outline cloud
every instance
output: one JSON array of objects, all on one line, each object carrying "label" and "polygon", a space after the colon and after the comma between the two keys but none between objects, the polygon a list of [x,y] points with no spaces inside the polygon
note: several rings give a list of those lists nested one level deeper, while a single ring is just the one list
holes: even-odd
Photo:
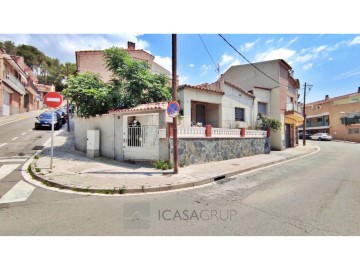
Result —
[{"label": "cloud", "polygon": [[304,70],[307,70],[311,68],[313,65],[312,63],[309,63],[305,65],[301,68]]},{"label": "cloud", "polygon": [[313,57],[313,55],[309,54],[304,54],[306,55],[297,56],[295,60],[297,62],[306,62],[312,59]]},{"label": "cloud", "polygon": [[266,41],[265,44],[270,44],[274,42],[274,39],[270,39]]},{"label": "cloud", "polygon": [[21,35],[15,34],[13,35],[0,35],[0,40],[12,40],[16,45],[23,44],[34,46],[47,55],[54,58],[59,58],[61,62],[75,62],[75,51],[86,50],[101,50],[109,48],[113,46],[127,48],[127,42],[130,41],[136,43],[136,49],[147,49],[151,46],[146,41],[141,39],[139,35],[135,34],[105,34],[103,35],[93,34],[43,34]]},{"label": "cloud", "polygon": [[163,67],[169,71],[173,70],[172,69],[172,61],[171,57],[167,57],[155,56],[154,62],[155,62]]},{"label": "cloud", "polygon": [[188,79],[189,81],[189,77],[188,76],[180,75],[179,76],[179,84],[181,85],[185,84],[189,84]]},{"label": "cloud", "polygon": [[283,41],[285,39],[281,38],[278,40],[279,43]]},{"label": "cloud", "polygon": [[352,41],[349,42],[350,47],[351,46],[360,44],[360,36],[355,37]]},{"label": "cloud", "polygon": [[351,70],[353,71],[348,71],[340,74],[335,77],[336,80],[344,79],[354,77],[360,77],[360,70]]},{"label": "cloud", "polygon": [[278,49],[271,49],[265,52],[257,54],[255,57],[255,61],[257,62],[264,61],[280,59],[284,59],[284,60],[288,61],[295,55],[296,51],[285,48],[280,48]]},{"label": "cloud", "polygon": [[331,61],[334,59],[331,57],[329,57],[328,60]]},{"label": "cloud", "polygon": [[203,65],[202,65],[200,69],[202,70],[202,72],[200,76],[205,76],[207,74],[211,67],[211,65],[207,65],[205,64]]},{"label": "cloud", "polygon": [[240,49],[243,51],[248,51],[261,39],[258,39],[253,42],[250,42],[246,43],[243,45],[242,45]]},{"label": "cloud", "polygon": [[320,46],[316,48],[315,48],[312,50],[316,53],[318,53],[324,50],[328,47],[327,45],[324,45]]},{"label": "cloud", "polygon": [[234,60],[234,57],[229,55],[225,53],[222,56],[221,60],[219,64],[221,66],[225,65]]},{"label": "cloud", "polygon": [[189,67],[193,68],[194,66],[195,68],[195,65],[191,63],[190,65],[189,63]]},{"label": "cloud", "polygon": [[298,37],[297,35],[296,37],[291,40],[287,43],[287,47],[288,46],[297,41]]}]

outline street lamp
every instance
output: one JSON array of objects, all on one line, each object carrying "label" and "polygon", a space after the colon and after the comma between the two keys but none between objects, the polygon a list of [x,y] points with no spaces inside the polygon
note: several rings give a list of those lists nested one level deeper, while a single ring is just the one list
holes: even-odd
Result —
[{"label": "street lamp", "polygon": [[341,112],[339,113],[343,115],[344,130],[343,142],[345,142],[346,127],[346,123],[345,114],[347,113],[343,112]]}]

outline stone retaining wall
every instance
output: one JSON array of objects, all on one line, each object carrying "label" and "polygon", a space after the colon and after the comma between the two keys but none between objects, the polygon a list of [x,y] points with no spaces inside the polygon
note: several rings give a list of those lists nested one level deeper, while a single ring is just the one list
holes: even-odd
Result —
[{"label": "stone retaining wall", "polygon": [[[267,154],[271,152],[270,138],[205,138],[182,138],[178,140],[179,166],[185,166],[211,162],[238,158],[260,154]],[[173,140],[170,140],[170,154],[171,162],[173,159]]]}]

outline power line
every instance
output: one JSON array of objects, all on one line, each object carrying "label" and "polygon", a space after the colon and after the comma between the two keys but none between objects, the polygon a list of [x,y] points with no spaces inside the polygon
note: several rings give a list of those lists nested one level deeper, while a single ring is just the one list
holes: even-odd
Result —
[{"label": "power line", "polygon": [[219,65],[215,63],[215,62],[206,46],[200,34],[198,34],[199,37],[202,42],[203,45],[212,61],[216,69],[216,71],[218,74],[218,75],[220,74]]},{"label": "power line", "polygon": [[265,76],[267,77],[278,84],[279,85],[281,85],[287,88],[292,88],[290,89],[298,90],[294,88],[287,85],[281,83],[277,80],[268,75],[264,72],[261,70],[250,61],[242,54],[220,34],[217,34],[232,48],[243,58],[251,65]]}]

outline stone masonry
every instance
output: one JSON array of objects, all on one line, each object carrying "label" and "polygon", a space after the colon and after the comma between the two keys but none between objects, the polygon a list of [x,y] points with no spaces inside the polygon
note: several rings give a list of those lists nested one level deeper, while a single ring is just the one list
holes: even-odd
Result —
[{"label": "stone masonry", "polygon": [[[178,142],[179,165],[183,167],[189,165],[206,163],[211,162],[238,158],[256,155],[259,154],[269,154],[271,150],[270,142],[270,138],[238,138],[240,139],[228,138],[180,138]],[[170,144],[170,150],[171,160],[173,160],[173,142],[171,139]]]}]

